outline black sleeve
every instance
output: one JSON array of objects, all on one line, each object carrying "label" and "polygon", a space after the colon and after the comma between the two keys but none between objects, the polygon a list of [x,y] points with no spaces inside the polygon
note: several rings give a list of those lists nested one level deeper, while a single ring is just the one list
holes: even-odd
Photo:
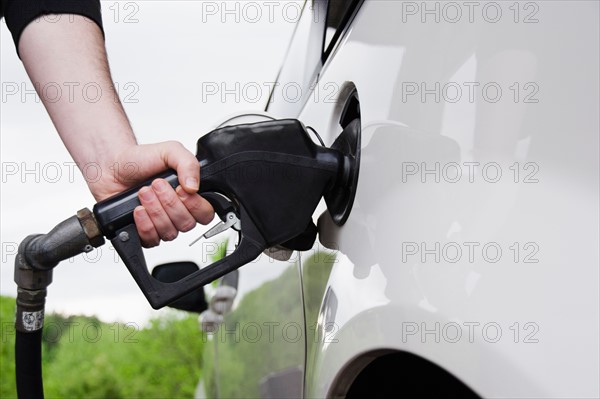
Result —
[{"label": "black sleeve", "polygon": [[4,16],[6,19],[6,23],[12,35],[18,54],[18,45],[21,34],[27,25],[38,17],[48,14],[76,14],[84,16],[90,19],[96,23],[104,35],[102,24],[100,0],[0,0],[0,17]]}]

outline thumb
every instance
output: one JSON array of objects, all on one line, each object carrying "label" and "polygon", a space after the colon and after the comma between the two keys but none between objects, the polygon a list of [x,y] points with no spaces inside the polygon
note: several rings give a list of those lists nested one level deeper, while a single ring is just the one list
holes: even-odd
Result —
[{"label": "thumb", "polygon": [[196,157],[179,142],[170,141],[168,142],[158,144],[161,148],[161,158],[163,159],[165,166],[176,170],[179,182],[183,189],[190,194],[197,193],[199,189],[200,177],[200,165]]},{"label": "thumb", "polygon": [[176,141],[168,141],[154,144],[136,145],[126,149],[121,153],[118,159],[123,161],[125,165],[129,165],[136,170],[125,170],[125,168],[118,168],[119,174],[116,178],[126,184],[130,185],[133,183],[132,178],[138,180],[150,177],[169,168],[176,170],[181,187],[190,194],[197,193],[199,189],[200,169],[199,163],[195,156],[180,143]]}]

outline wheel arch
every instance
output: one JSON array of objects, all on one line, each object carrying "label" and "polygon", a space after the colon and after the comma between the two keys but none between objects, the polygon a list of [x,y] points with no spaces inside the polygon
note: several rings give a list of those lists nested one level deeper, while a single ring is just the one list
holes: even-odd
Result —
[{"label": "wheel arch", "polygon": [[455,376],[440,366],[424,358],[413,353],[394,349],[376,349],[358,355],[345,365],[337,374],[331,385],[327,398],[355,398],[366,397],[364,395],[382,397],[400,393],[415,396],[431,395],[449,397],[472,398],[480,398],[477,394],[463,382]]}]

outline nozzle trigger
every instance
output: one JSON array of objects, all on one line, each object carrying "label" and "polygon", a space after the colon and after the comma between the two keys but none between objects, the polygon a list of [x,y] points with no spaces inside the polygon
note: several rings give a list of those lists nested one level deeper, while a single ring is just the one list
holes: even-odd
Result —
[{"label": "nozzle trigger", "polygon": [[189,244],[190,247],[203,238],[207,239],[223,232],[230,228],[232,228],[237,231],[241,231],[241,224],[239,219],[234,212],[229,212],[221,222],[213,227],[207,231],[201,236],[196,239]]}]

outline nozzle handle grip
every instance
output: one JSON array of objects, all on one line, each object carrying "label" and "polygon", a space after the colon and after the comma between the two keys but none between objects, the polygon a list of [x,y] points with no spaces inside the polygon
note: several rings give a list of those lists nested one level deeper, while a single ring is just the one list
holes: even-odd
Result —
[{"label": "nozzle handle grip", "polygon": [[129,225],[134,223],[133,212],[136,207],[141,205],[138,197],[138,193],[141,188],[145,186],[150,186],[155,179],[165,179],[174,189],[179,185],[178,178],[174,170],[170,169],[160,173],[140,184],[96,204],[93,209],[94,215],[104,236],[109,239],[113,239],[117,231]]}]

